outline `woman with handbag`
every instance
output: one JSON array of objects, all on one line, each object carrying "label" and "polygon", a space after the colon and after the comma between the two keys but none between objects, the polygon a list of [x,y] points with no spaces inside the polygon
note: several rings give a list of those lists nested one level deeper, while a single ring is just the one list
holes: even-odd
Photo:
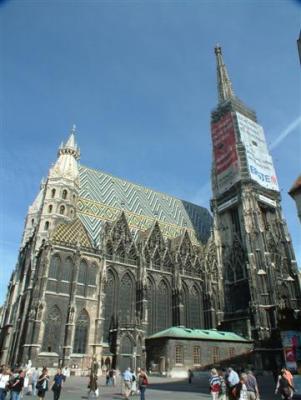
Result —
[{"label": "woman with handbag", "polygon": [[38,393],[37,395],[39,400],[41,400],[45,398],[45,394],[48,389],[49,379],[48,372],[47,368],[43,368],[42,373],[38,379],[36,386]]},{"label": "woman with handbag", "polygon": [[279,393],[282,397],[283,400],[291,400],[293,396],[294,388],[289,380],[287,376],[287,371],[284,369],[282,369],[280,374],[278,378],[275,394]]},{"label": "woman with handbag", "polygon": [[53,392],[53,399],[55,400],[59,400],[62,387],[65,380],[65,376],[62,373],[62,372],[61,368],[58,368],[57,371],[56,376],[55,374],[51,388],[51,389]]},{"label": "woman with handbag", "polygon": [[140,400],[145,400],[145,394],[146,388],[148,384],[148,378],[144,368],[141,368],[138,378],[139,387],[140,393]]}]

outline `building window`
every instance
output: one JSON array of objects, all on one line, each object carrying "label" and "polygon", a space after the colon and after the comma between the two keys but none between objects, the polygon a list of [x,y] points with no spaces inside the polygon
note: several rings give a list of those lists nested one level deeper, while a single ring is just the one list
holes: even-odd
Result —
[{"label": "building window", "polygon": [[44,230],[46,230],[46,232],[49,228],[49,221],[46,221],[44,226]]},{"label": "building window", "polygon": [[173,325],[172,324],[171,318],[172,314],[171,303],[171,293],[169,285],[163,280],[159,283],[158,287],[157,296],[157,330],[160,331],[168,328]]},{"label": "building window", "polygon": [[64,215],[65,211],[65,207],[66,206],[62,205],[60,207],[60,214],[63,215]]},{"label": "building window", "polygon": [[48,213],[51,213],[53,209],[53,207],[54,206],[50,205],[48,207]]},{"label": "building window", "polygon": [[46,319],[44,338],[43,343],[43,347],[44,351],[50,352],[54,352],[59,353],[60,339],[61,335],[60,335],[62,324],[62,319],[60,310],[55,304],[48,312]]},{"label": "building window", "polygon": [[62,197],[63,199],[67,199],[67,195],[68,193],[66,189],[64,189],[62,193]]},{"label": "building window", "polygon": [[193,364],[196,365],[200,365],[201,363],[201,355],[200,346],[194,346],[193,349]]},{"label": "building window", "polygon": [[212,350],[212,362],[215,363],[219,362],[219,347],[213,347]]},{"label": "building window", "polygon": [[231,347],[229,349],[229,357],[231,358],[235,357],[235,348]]},{"label": "building window", "polygon": [[176,362],[176,364],[183,364],[184,362],[184,355],[183,346],[181,345],[176,345],[175,352],[176,352],[175,356]]},{"label": "building window", "polygon": [[74,353],[85,354],[86,352],[88,336],[89,324],[89,318],[88,314],[86,310],[82,310],[76,322],[75,331],[74,343],[73,350]]},{"label": "building window", "polygon": [[61,268],[61,260],[59,256],[58,255],[54,255],[51,259],[48,277],[54,279],[58,280]]},{"label": "building window", "polygon": [[127,273],[123,275],[123,276],[120,282],[119,295],[119,321],[123,323],[129,323],[133,322],[133,319],[135,315],[134,306],[136,302],[135,295],[135,289],[133,280],[130,275]]},{"label": "building window", "polygon": [[31,224],[33,227],[34,223],[34,219],[31,220]]},{"label": "building window", "polygon": [[105,285],[104,318],[105,316],[104,323],[104,338],[103,338],[105,342],[108,342],[109,336],[109,332],[110,328],[114,326],[115,304],[116,306],[115,302],[116,300],[115,295],[117,291],[115,278],[112,272],[112,271],[109,270],[107,274],[107,281]]},{"label": "building window", "polygon": [[54,198],[56,193],[56,189],[52,189],[51,192],[51,197]]}]

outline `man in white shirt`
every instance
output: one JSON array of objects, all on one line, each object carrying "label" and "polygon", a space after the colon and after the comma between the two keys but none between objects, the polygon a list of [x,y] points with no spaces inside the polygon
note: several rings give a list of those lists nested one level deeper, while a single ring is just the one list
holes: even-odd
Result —
[{"label": "man in white shirt", "polygon": [[8,383],[10,376],[6,367],[3,367],[2,371],[0,373],[0,399],[5,398],[6,394],[6,387]]},{"label": "man in white shirt", "polygon": [[235,397],[233,394],[233,389],[236,387],[240,380],[239,381],[239,376],[236,371],[235,372],[232,368],[228,368],[227,373],[228,373],[227,380],[228,385],[229,389],[229,400],[235,399]]}]

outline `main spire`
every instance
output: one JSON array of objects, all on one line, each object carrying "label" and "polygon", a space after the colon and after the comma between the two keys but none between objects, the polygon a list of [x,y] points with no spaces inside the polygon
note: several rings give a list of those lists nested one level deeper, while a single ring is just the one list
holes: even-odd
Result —
[{"label": "main spire", "polygon": [[218,91],[218,95],[219,103],[221,103],[235,96],[232,88],[232,84],[229,78],[227,70],[222,57],[222,51],[220,45],[216,45],[215,48],[215,52],[217,64],[217,71]]}]

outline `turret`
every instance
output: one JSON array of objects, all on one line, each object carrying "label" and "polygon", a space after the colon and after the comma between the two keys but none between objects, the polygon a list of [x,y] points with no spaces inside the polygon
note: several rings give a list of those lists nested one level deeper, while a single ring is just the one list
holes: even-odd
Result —
[{"label": "turret", "polygon": [[40,191],[34,202],[29,208],[22,244],[23,247],[35,231],[36,235],[35,242],[35,250],[38,250],[43,240],[48,238],[49,234],[57,224],[64,221],[67,222],[72,221],[76,215],[76,205],[79,187],[79,177],[78,162],[80,155],[80,151],[76,143],[75,136],[75,126],[73,126],[69,138],[65,144],[62,143],[58,151],[58,157],[54,165],[50,168],[46,182],[42,182]]}]

